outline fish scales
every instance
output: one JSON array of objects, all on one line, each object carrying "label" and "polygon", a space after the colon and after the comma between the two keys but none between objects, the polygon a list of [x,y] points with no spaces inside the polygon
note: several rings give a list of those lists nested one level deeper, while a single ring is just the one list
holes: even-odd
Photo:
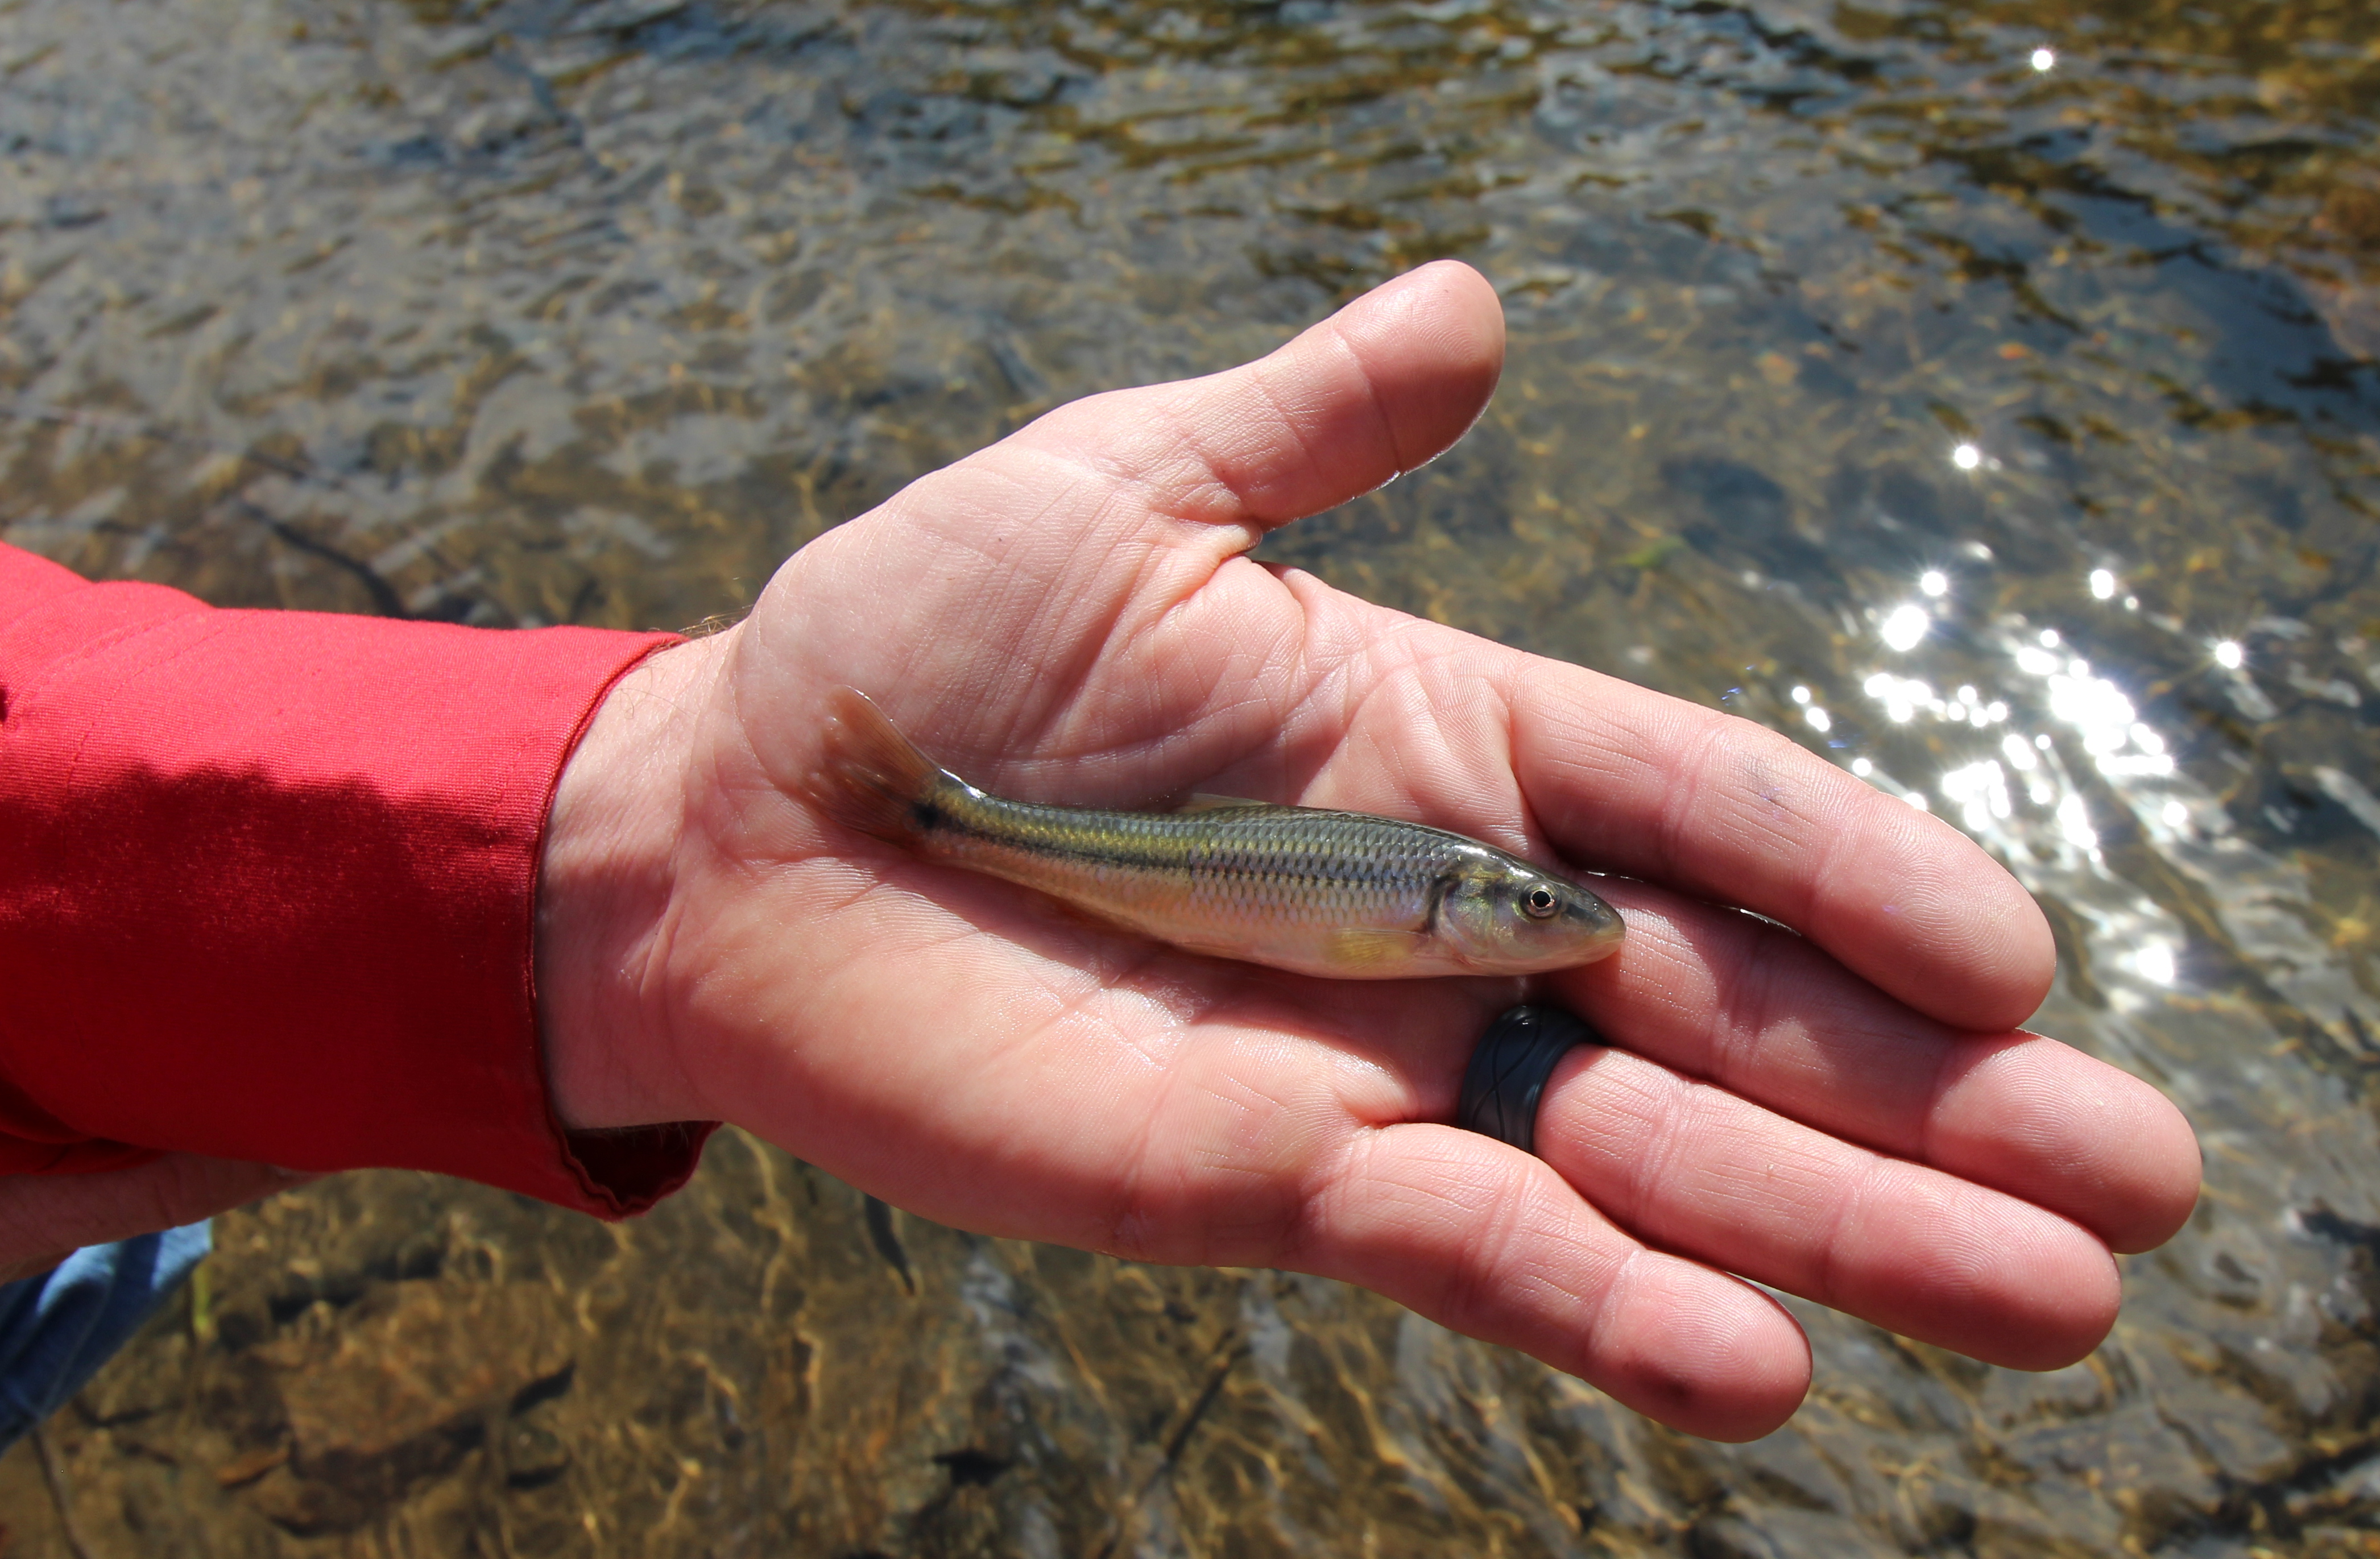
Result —
[{"label": "fish scales", "polygon": [[1306,809],[1244,807],[1185,815],[1143,814],[1059,808],[1007,801],[970,788],[938,799],[933,821],[920,829],[930,853],[980,866],[1003,865],[1000,875],[1075,899],[1093,898],[1135,908],[1169,902],[1231,920],[1279,919],[1333,925],[1393,919],[1417,926],[1427,919],[1434,885],[1467,840],[1417,826],[1358,815]]}]

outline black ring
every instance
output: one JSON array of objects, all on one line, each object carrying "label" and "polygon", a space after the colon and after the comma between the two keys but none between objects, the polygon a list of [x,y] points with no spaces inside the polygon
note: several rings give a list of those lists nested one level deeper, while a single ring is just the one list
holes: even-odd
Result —
[{"label": "black ring", "polygon": [[1544,1087],[1557,1061],[1575,1045],[1597,1041],[1595,1033],[1584,1021],[1559,1008],[1524,1005],[1510,1009],[1494,1020],[1474,1053],[1464,1076],[1456,1124],[1534,1154],[1536,1118]]}]

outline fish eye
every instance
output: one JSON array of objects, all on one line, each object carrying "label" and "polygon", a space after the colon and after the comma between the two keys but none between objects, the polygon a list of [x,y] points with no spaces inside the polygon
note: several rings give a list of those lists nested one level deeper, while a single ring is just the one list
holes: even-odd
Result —
[{"label": "fish eye", "polygon": [[1555,894],[1548,888],[1540,886],[1533,888],[1523,897],[1521,906],[1524,913],[1535,919],[1545,919],[1553,915],[1560,905]]}]

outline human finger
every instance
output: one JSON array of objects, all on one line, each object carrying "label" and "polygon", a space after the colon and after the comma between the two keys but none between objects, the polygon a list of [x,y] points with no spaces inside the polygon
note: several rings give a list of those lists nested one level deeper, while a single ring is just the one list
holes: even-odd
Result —
[{"label": "human finger", "polygon": [[[1327,983],[1137,948],[1042,912],[1021,916],[997,885],[962,878],[904,894],[911,869],[895,863],[890,880],[827,925],[820,976],[793,988],[715,981],[703,998],[744,1011],[765,1053],[722,1071],[718,1108],[853,1183],[939,1221],[1008,1236],[1059,1239],[1145,1259],[1292,1266],[1364,1284],[1459,1330],[1524,1348],[1662,1420],[1715,1438],[1755,1437],[1789,1417],[1807,1385],[1808,1348],[1791,1319],[1759,1291],[1707,1268],[1646,1249],[1590,1209],[1544,1165],[1499,1143],[1431,1122],[1451,1115],[1463,1044],[1512,993],[1500,982]],[[834,952],[863,945],[905,972],[896,998],[861,961]],[[756,939],[782,942],[783,914],[737,900]],[[919,1035],[964,1033],[963,1045],[920,1045]]]},{"label": "human finger", "polygon": [[1539,1161],[1487,1138],[1439,1125],[1404,1123],[1354,1135],[1307,1205],[1283,1263],[1363,1285],[1461,1333],[1519,1348],[1585,1380],[1645,1415],[1712,1440],[1745,1441],[1771,1432],[1791,1416],[1808,1388],[1811,1363],[1807,1339],[1784,1309],[1749,1285],[1699,1263],[1651,1249],[1617,1228]]},{"label": "human finger", "polygon": [[2178,1109],[2149,1084],[2042,1035],[1962,1033],[1925,1018],[1848,971],[1805,939],[1750,917],[1635,884],[1608,885],[1630,928],[1619,955],[1556,982],[1567,1001],[1621,1045],[1818,1130],[1995,1189],[2074,1220],[2117,1251],[2145,1251],[2171,1237],[2195,1204],[2200,1167],[2194,1135]]},{"label": "human finger", "polygon": [[2016,1027],[2040,1006],[2055,971],[2055,949],[2046,920],[2023,888],[1980,848],[1947,824],[1884,794],[1779,735],[1749,722],[1571,666],[1535,659],[1512,692],[1513,766],[1532,810],[1556,845],[1574,859],[1759,912],[1806,935],[1847,966],[1917,1010],[1960,1029],[1996,1031]]},{"label": "human finger", "polygon": [[1442,260],[1385,283],[1260,359],[1202,378],[1099,395],[1059,409],[1016,436],[1018,447],[1075,453],[1096,447],[1101,469],[1150,489],[1154,507],[1180,517],[1269,528],[1354,498],[1435,457],[1463,433],[1485,407],[1500,373],[1505,341],[1500,304],[1491,285],[1467,264]]},{"label": "human finger", "polygon": [[1851,1144],[1625,1051],[1582,1045],[1555,1067],[1538,1114],[1536,1149],[1561,1177],[1637,1238],[1985,1361],[2035,1371],[2061,1367],[2085,1356],[2112,1327],[2121,1295],[2109,1251],[2080,1225],[2045,1209],[1931,1167]]}]

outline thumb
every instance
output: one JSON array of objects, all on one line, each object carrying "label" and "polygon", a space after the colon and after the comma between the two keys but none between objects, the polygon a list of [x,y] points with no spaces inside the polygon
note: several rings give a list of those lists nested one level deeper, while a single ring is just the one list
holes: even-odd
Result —
[{"label": "thumb", "polygon": [[1091,397],[1054,412],[1017,436],[1020,441],[1071,450],[1095,428],[1109,468],[1149,481],[1174,499],[1166,507],[1184,518],[1271,528],[1354,498],[1431,460],[1455,441],[1482,413],[1501,372],[1505,338],[1500,302],[1488,280],[1461,261],[1441,260],[1384,284],[1261,359],[1211,376]]}]

